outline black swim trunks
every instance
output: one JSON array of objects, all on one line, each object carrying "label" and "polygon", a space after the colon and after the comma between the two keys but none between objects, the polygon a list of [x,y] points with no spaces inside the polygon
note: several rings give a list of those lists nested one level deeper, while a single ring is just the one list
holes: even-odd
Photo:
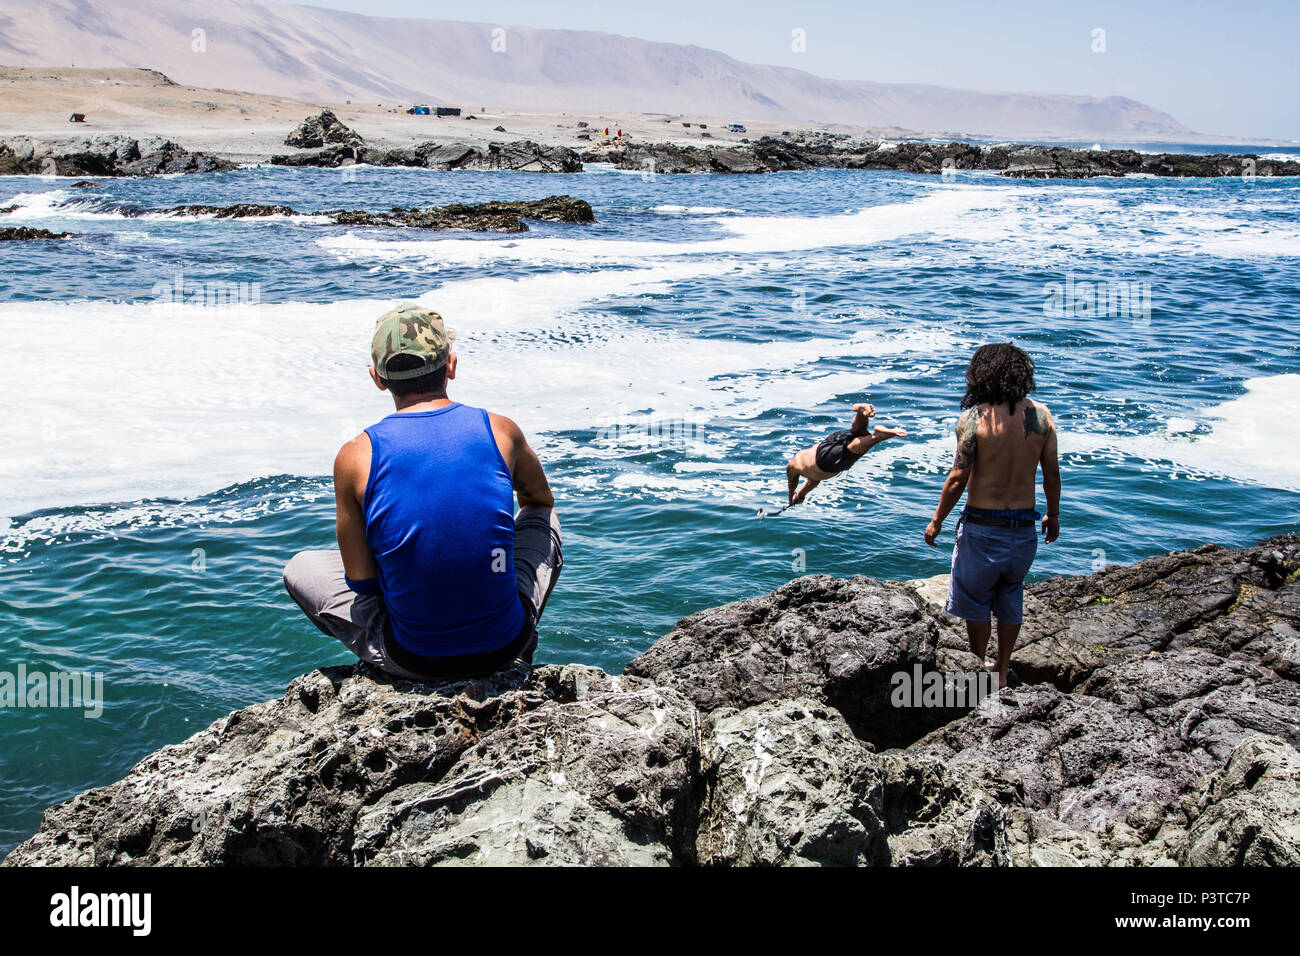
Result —
[{"label": "black swim trunks", "polygon": [[857,436],[849,429],[834,432],[817,445],[815,456],[815,463],[819,469],[830,474],[837,474],[851,468],[862,455],[850,452],[847,445]]}]

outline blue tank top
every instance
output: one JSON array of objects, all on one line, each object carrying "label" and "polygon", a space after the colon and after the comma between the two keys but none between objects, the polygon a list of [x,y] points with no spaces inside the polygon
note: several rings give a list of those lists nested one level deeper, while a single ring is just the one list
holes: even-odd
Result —
[{"label": "blue tank top", "polygon": [[518,637],[526,620],[517,589],[514,561],[513,480],[494,438],[486,410],[455,404],[425,412],[392,414],[366,430],[372,445],[371,462],[363,503],[366,537],[378,565],[378,576],[395,640],[410,652],[430,657],[470,654],[499,650]]}]

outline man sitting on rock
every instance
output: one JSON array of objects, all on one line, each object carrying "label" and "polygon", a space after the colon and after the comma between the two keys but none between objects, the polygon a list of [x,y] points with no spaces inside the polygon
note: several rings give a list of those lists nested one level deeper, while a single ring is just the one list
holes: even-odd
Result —
[{"label": "man sitting on rock", "polygon": [[[455,336],[436,312],[404,303],[379,319],[373,336],[370,375],[378,389],[391,392],[396,411],[343,445],[334,462],[337,550],[299,552],[284,569],[284,587],[318,628],[341,641],[357,656],[400,678],[441,681],[489,674],[519,661],[530,663],[537,643],[536,627],[562,567],[560,528],[544,469],[517,425],[511,419],[449,400],[446,383],[456,377],[457,355],[450,350]],[[521,510],[512,516],[515,494]]]},{"label": "man sitting on rock", "polygon": [[[1057,540],[1061,484],[1054,421],[1046,406],[1026,398],[1035,388],[1033,362],[1025,352],[1010,344],[990,344],[977,349],[966,372],[967,389],[960,406],[965,410],[957,423],[957,456],[945,483],[937,509],[925,532],[926,543],[934,547],[944,521],[966,490],[968,499],[957,526],[947,602],[947,611],[965,619],[971,651],[983,662],[991,632],[991,614],[998,619],[998,687],[1019,682],[1009,670],[1010,656],[1022,624],[1023,581],[1036,555],[1038,521],[1047,543]],[[1041,464],[1047,507],[1046,517],[1035,510],[1037,472]]]}]

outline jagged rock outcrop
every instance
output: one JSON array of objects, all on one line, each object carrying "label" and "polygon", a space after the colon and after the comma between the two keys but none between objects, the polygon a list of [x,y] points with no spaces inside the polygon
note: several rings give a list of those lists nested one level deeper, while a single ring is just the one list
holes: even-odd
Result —
[{"label": "jagged rock outcrop", "polygon": [[289,206],[277,204],[238,203],[228,206],[219,206],[204,204],[186,204],[161,211],[174,215],[191,216],[210,215],[217,219],[254,218],[297,215],[296,211]]},{"label": "jagged rock outcrop", "polygon": [[137,139],[124,135],[100,136],[53,143],[22,137],[0,140],[0,175],[119,176],[152,176],[162,174],[227,171],[236,168],[234,163],[206,153],[189,151],[169,140],[159,137]]},{"label": "jagged rock outcrop", "polygon": [[595,668],[540,668],[512,703],[518,716],[485,734],[435,781],[421,781],[394,788],[363,810],[357,822],[353,854],[355,863],[366,865],[426,865],[439,863],[664,865],[689,860],[694,826],[699,739],[698,714],[681,695],[643,680],[608,676]]},{"label": "jagged rock outcrop", "polygon": [[330,145],[339,145],[355,147],[364,146],[364,139],[356,132],[347,126],[329,109],[323,109],[319,114],[305,118],[301,124],[288,134],[284,141],[285,145],[307,149],[315,149]]},{"label": "jagged rock outcrop", "polygon": [[354,143],[328,145],[315,151],[288,155],[274,155],[270,161],[273,165],[335,168],[347,165],[360,164],[384,167],[402,166],[443,170],[470,170],[536,172],[541,173],[572,173],[582,171],[582,163],[575,151],[563,146],[545,146],[529,140],[521,140],[508,143],[491,143],[484,149],[462,143],[438,143],[430,141],[413,146],[393,149],[377,149]]},{"label": "jagged rock outcrop", "polygon": [[1150,559],[1131,566],[1113,565],[1088,578],[1055,578],[1029,587],[1026,603],[1026,624],[1016,653],[1017,669],[1026,680],[1052,683],[1068,691],[1100,667],[1138,655],[1200,645],[1222,656],[1251,661],[1271,669],[1294,667],[1300,635],[1293,624],[1300,609],[1300,591],[1286,581],[1300,562],[1300,539],[1290,536],[1277,540],[1275,547],[1232,552],[1209,546]]},{"label": "jagged rock outcrop", "polygon": [[302,215],[322,217],[336,225],[406,227],[428,229],[458,229],[474,231],[524,232],[529,230],[524,219],[580,224],[595,222],[594,212],[587,201],[570,196],[552,196],[537,200],[497,201],[470,205],[452,204],[436,207],[394,207],[388,211],[336,210],[303,214],[285,205],[239,204],[221,207],[212,205],[190,204],[159,211],[176,215],[210,215],[218,219],[251,218]]},{"label": "jagged rock outcrop", "polygon": [[[42,228],[20,227],[5,227],[0,229],[0,241],[15,241],[46,240],[68,238],[74,234],[64,232],[56,233]],[[1,214],[5,210],[0,210]]]},{"label": "jagged rock outcrop", "polygon": [[[1300,536],[1286,535],[1247,549],[1207,547],[1031,588],[1043,629],[1012,659],[1030,683],[979,700],[907,707],[892,684],[979,663],[951,644],[957,630],[933,602],[933,588],[864,578],[803,577],[765,596],[690,615],[617,677],[580,665],[509,670],[483,681],[433,686],[390,679],[365,665],[316,671],[292,682],[283,698],[236,711],[188,740],[147,756],[120,781],[47,809],[40,831],[10,854],[4,864],[317,864],[344,865],[526,864],[747,865],[1295,865],[1300,862],[1300,686],[1296,683]],[[1080,650],[1102,633],[1114,633],[1089,656]]]},{"label": "jagged rock outcrop", "polygon": [[593,210],[587,201],[570,196],[552,196],[538,200],[514,201],[495,201],[473,205],[455,204],[437,207],[411,208],[396,207],[386,212],[370,212],[354,210],[336,210],[325,213],[336,225],[393,226],[432,229],[460,229],[476,231],[521,232],[529,231],[524,219],[580,224],[595,222]]},{"label": "jagged rock outcrop", "polygon": [[747,707],[774,699],[810,697],[838,709],[858,736],[881,746],[905,745],[956,714],[927,708],[898,708],[891,703],[893,675],[920,667],[923,672],[935,670],[941,627],[940,617],[907,584],[863,578],[837,579],[823,574],[796,579],[768,595],[692,614],[627,667],[627,673],[645,677],[682,692],[706,713],[722,706]]},{"label": "jagged rock outcrop", "polygon": [[723,708],[708,715],[701,771],[704,788],[699,816],[696,858],[706,865],[877,864],[888,860],[883,811],[884,777],[871,750],[862,745],[836,710],[809,699],[776,699],[746,709]]},{"label": "jagged rock outcrop", "polygon": [[1300,866],[1300,755],[1283,741],[1268,737],[1254,737],[1235,749],[1225,768],[1211,778],[1187,838],[1186,864],[1198,866]]},{"label": "jagged rock outcrop", "polygon": [[1024,144],[985,146],[961,143],[892,142],[854,139],[844,134],[802,133],[792,136],[764,136],[756,141],[702,146],[684,146],[668,143],[632,143],[588,150],[579,155],[583,162],[610,162],[624,169],[658,173],[753,173],[830,168],[894,170],[930,174],[968,170],[991,170],[1008,177],[1069,179],[1142,174],[1166,177],[1271,176],[1300,175],[1300,161],[1263,159],[1255,155],[1144,154],[1131,150],[1094,150]]}]

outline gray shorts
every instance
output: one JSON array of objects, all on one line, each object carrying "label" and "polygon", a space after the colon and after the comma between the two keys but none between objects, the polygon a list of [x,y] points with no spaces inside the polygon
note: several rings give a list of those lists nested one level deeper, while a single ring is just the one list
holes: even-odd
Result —
[{"label": "gray shorts", "polygon": [[[335,550],[296,553],[284,570],[284,587],[319,630],[338,639],[361,660],[371,663],[393,676],[413,680],[427,679],[427,675],[403,666],[395,661],[385,634],[387,614],[382,597],[358,594],[347,587],[341,555]],[[536,627],[563,565],[560,522],[552,509],[524,508],[515,517],[516,536],[514,558],[519,593],[532,627]],[[535,644],[535,635],[519,655],[530,662]]]},{"label": "gray shorts", "polygon": [[953,554],[952,569],[946,606],[947,611],[968,621],[979,622],[989,621],[991,612],[1001,623],[1016,625],[1023,621],[1023,583],[1036,555],[1038,540],[1036,527],[1010,528],[974,524],[959,519]]}]

